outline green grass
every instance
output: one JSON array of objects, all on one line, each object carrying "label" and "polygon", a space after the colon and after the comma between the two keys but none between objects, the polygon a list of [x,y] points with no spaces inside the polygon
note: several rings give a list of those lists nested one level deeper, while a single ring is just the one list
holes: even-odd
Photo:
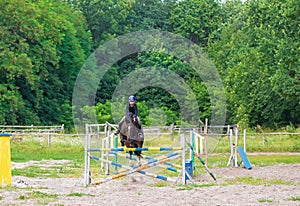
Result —
[{"label": "green grass", "polygon": [[64,159],[69,160],[73,160],[76,162],[82,162],[83,158],[83,150],[84,150],[83,146],[64,144],[53,144],[49,147],[44,144],[41,143],[36,141],[25,141],[20,143],[16,143],[12,142],[11,147],[11,161],[16,162],[25,162],[31,160],[38,160],[49,159],[60,160]]},{"label": "green grass", "polygon": [[171,185],[167,182],[165,181],[163,182],[162,181],[152,184],[148,184],[148,186],[153,187],[165,187]]},{"label": "green grass", "polygon": [[89,196],[94,196],[92,197],[96,196],[92,194],[88,194],[75,192],[73,193],[71,193],[66,196],[74,196],[78,197]]},{"label": "green grass", "polygon": [[300,201],[300,196],[296,196],[298,197],[292,197],[287,200],[294,201]]},{"label": "green grass", "polygon": [[273,201],[274,200],[264,199],[258,199],[258,202],[263,203],[267,202],[268,203],[272,203]]},{"label": "green grass", "polygon": [[[79,177],[83,171],[84,148],[80,145],[63,144],[59,143],[54,143],[49,147],[43,143],[37,141],[27,140],[20,142],[11,142],[11,156],[13,162],[26,162],[32,160],[40,161],[41,160],[69,160],[72,162],[67,164],[44,167],[33,165],[20,169],[13,169],[12,172],[13,176],[20,175],[30,177]],[[279,152],[286,151],[290,152],[299,150],[298,144],[300,144],[300,138],[296,136],[282,136],[265,137],[269,141],[263,145],[261,137],[249,137],[247,140],[247,151],[248,157],[252,165],[257,166],[267,166],[285,163],[286,164],[300,163],[299,155],[284,154],[258,155],[253,156],[248,152],[257,152],[261,151],[270,152]],[[227,137],[223,137],[217,146],[215,152],[221,152],[219,153],[211,153],[209,156],[209,168],[219,168],[226,167],[230,156],[229,142]],[[169,147],[179,146],[178,136],[175,136],[175,140],[172,143],[170,135],[163,135],[159,138],[154,139],[151,141],[145,141],[144,147],[154,146]],[[103,177],[104,174],[99,173],[99,162],[91,160],[91,170],[93,177]],[[194,171],[194,175],[202,174],[206,172],[203,166],[197,158],[195,158],[195,164],[198,169]],[[174,177],[178,175],[178,174],[171,171],[163,170],[162,171],[161,175]],[[164,152],[145,152],[142,154],[155,157],[162,155]],[[122,160],[119,158],[118,162],[127,164],[129,160]],[[175,160],[174,163],[181,164],[181,160]],[[99,157],[99,153],[96,152],[92,154]],[[243,145],[240,141],[239,145]],[[167,150],[165,153],[169,153]]]},{"label": "green grass", "polygon": [[59,196],[56,194],[51,194],[45,193],[38,191],[34,191],[30,193],[29,193],[26,195],[22,195],[17,198],[17,200],[22,200],[33,199],[37,199],[52,198],[56,198]]},{"label": "green grass", "polygon": [[[284,135],[272,135],[258,134],[260,135],[252,136],[248,135],[247,138],[246,142],[247,152],[300,152],[300,135],[290,135],[292,136]],[[217,146],[214,151],[214,153],[223,153],[230,152],[229,142],[229,138],[227,137],[221,137],[219,142]],[[238,145],[243,146],[243,139],[241,136],[238,140]],[[208,141],[213,141],[213,138],[208,138]]]},{"label": "green grass", "polygon": [[[300,163],[300,155],[294,154],[273,154],[271,155],[248,155],[248,158],[251,164],[257,166],[269,166],[279,164],[291,164]],[[209,167],[212,168],[217,168],[226,167],[229,159],[230,155],[229,153],[225,154],[216,154],[208,157]],[[201,163],[196,159],[196,166],[201,168],[202,167],[203,167]],[[239,156],[238,157],[238,163],[241,160]]]},{"label": "green grass", "polygon": [[13,169],[12,171],[12,175],[15,176],[20,176],[33,177],[31,178],[38,177],[56,178],[63,177],[75,177],[81,174],[82,172],[82,168],[71,168],[65,165],[61,166],[42,167],[38,166],[31,166],[20,169]]},{"label": "green grass", "polygon": [[227,182],[223,184],[225,185],[229,185],[244,184],[257,186],[262,185],[268,186],[273,185],[295,185],[295,183],[289,181],[285,181],[280,179],[270,179],[258,178],[254,178],[250,176],[245,176],[247,177],[237,177],[233,179],[227,180],[225,181]]},{"label": "green grass", "polygon": [[216,186],[216,184],[214,183],[211,183],[207,184],[189,184],[182,186],[181,186],[176,189],[177,191],[186,190],[191,190],[195,188],[203,188],[207,187]]},{"label": "green grass", "polygon": [[39,142],[35,141],[25,141],[18,143],[11,142],[11,161],[16,162],[26,162],[32,160],[38,161],[45,160],[71,160],[71,163],[60,165],[50,166],[44,167],[32,165],[31,166],[19,169],[12,169],[12,176],[20,175],[30,177],[78,177],[82,173],[83,163],[83,147],[78,145],[58,144],[53,144],[49,147]]},{"label": "green grass", "polygon": [[3,186],[5,187],[0,186],[0,190],[1,189],[9,191],[17,191],[17,188],[13,186]]}]

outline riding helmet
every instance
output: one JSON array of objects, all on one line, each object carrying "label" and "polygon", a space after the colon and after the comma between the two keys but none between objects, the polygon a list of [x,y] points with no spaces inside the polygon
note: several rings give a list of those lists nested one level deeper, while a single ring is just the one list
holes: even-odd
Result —
[{"label": "riding helmet", "polygon": [[137,99],[133,96],[129,96],[129,101],[135,101]]}]

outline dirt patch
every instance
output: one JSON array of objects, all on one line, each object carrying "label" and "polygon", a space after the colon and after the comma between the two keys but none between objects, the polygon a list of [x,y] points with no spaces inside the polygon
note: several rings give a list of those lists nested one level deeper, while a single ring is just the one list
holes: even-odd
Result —
[{"label": "dirt patch", "polygon": [[[206,173],[195,178],[198,184],[204,187],[170,185],[159,187],[158,180],[148,177],[136,173],[121,179],[115,180],[96,186],[83,187],[83,180],[74,178],[31,178],[20,176],[14,176],[13,181],[16,185],[15,187],[0,189],[0,205],[112,205],[110,206],[119,205],[125,206],[140,205],[161,205],[165,206],[172,205],[206,205],[210,206],[215,205],[289,205],[293,206],[300,205],[300,164],[282,164],[274,166],[255,167],[251,170],[247,170],[243,168],[229,168],[212,169],[218,180],[218,184],[214,184],[212,178]],[[238,178],[246,178],[259,179],[264,183],[260,184],[245,183],[241,181],[237,181]],[[298,201],[290,200],[297,197]],[[32,193],[41,195],[33,196]],[[56,195],[48,197],[49,194]]]}]

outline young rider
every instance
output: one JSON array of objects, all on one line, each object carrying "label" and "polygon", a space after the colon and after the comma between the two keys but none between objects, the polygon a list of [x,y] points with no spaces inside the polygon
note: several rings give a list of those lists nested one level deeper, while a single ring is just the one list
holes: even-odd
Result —
[{"label": "young rider", "polygon": [[119,134],[123,123],[125,120],[126,117],[127,119],[127,120],[135,122],[139,127],[139,129],[141,129],[140,122],[139,124],[138,112],[138,108],[136,104],[136,98],[133,96],[129,96],[129,101],[126,107],[126,114],[125,118],[123,117],[121,121],[119,123],[118,129],[115,133],[115,135]]}]

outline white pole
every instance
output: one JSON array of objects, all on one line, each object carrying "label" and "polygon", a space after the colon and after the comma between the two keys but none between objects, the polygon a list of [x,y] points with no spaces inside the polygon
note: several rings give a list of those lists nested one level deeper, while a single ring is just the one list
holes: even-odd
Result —
[{"label": "white pole", "polygon": [[230,136],[229,134],[230,146],[230,157],[227,165],[228,167],[233,159],[233,152],[232,137],[232,129],[230,129],[229,132]]},{"label": "white pole", "polygon": [[[107,135],[105,139],[106,139],[106,148],[110,148],[110,133],[109,129],[111,128],[108,128],[107,131],[106,135]],[[109,165],[106,161],[106,170],[105,174],[108,175],[109,173]],[[109,160],[109,153],[110,152],[106,151],[106,160]]]},{"label": "white pole", "polygon": [[[189,154],[189,159],[192,160],[192,150],[188,150],[190,151]],[[192,131],[190,131],[190,142],[192,145]]]},{"label": "white pole", "polygon": [[205,165],[208,166],[208,154],[207,141],[208,127],[208,120],[206,117],[205,121],[205,125],[204,140],[204,147],[205,153],[204,151],[205,155]]},{"label": "white pole", "polygon": [[48,147],[52,146],[51,145],[51,134],[49,132],[48,137]]},{"label": "white pole", "polygon": [[197,134],[194,130],[194,132],[195,136],[194,134],[195,145],[195,149],[198,154],[200,153],[199,150],[199,141],[198,137],[199,139],[198,132]]},{"label": "white pole", "polygon": [[87,160],[87,137],[88,139],[87,135],[88,135],[87,125],[86,123],[85,130],[85,134],[84,149],[84,186],[87,186],[88,184],[88,175]]},{"label": "white pole", "polygon": [[[88,167],[87,176],[87,181],[89,185],[90,183],[90,178],[91,174],[90,169],[90,151],[88,151],[87,154],[87,169]],[[91,130],[91,134],[90,132],[88,136],[87,145],[88,149],[91,148],[91,140],[92,136],[92,132]],[[89,125],[88,129],[90,128],[92,130],[92,126],[91,128]]]},{"label": "white pole", "polygon": [[244,129],[244,135],[243,133],[244,138],[243,143],[244,141],[244,151],[246,154],[246,129]]},{"label": "white pole", "polygon": [[186,180],[185,175],[186,175],[185,162],[185,136],[186,135],[182,134],[180,136],[181,141],[182,153],[182,184],[184,185],[186,184]]},{"label": "white pole", "polygon": [[237,160],[237,153],[238,139],[238,129],[236,126],[235,133],[235,143],[234,148],[235,146],[234,151],[234,158],[235,162],[234,160],[234,166],[237,167],[238,167]]},{"label": "white pole", "polygon": [[204,154],[203,148],[203,144],[204,138],[203,136],[200,136],[200,154]]},{"label": "white pole", "polygon": [[[100,168],[103,172],[104,168],[104,162],[102,161],[104,158],[104,152],[103,151],[105,150],[101,150],[101,157]],[[101,140],[101,147],[102,149],[106,149],[105,146],[106,145],[105,142],[105,138],[104,138],[102,139]]]}]

